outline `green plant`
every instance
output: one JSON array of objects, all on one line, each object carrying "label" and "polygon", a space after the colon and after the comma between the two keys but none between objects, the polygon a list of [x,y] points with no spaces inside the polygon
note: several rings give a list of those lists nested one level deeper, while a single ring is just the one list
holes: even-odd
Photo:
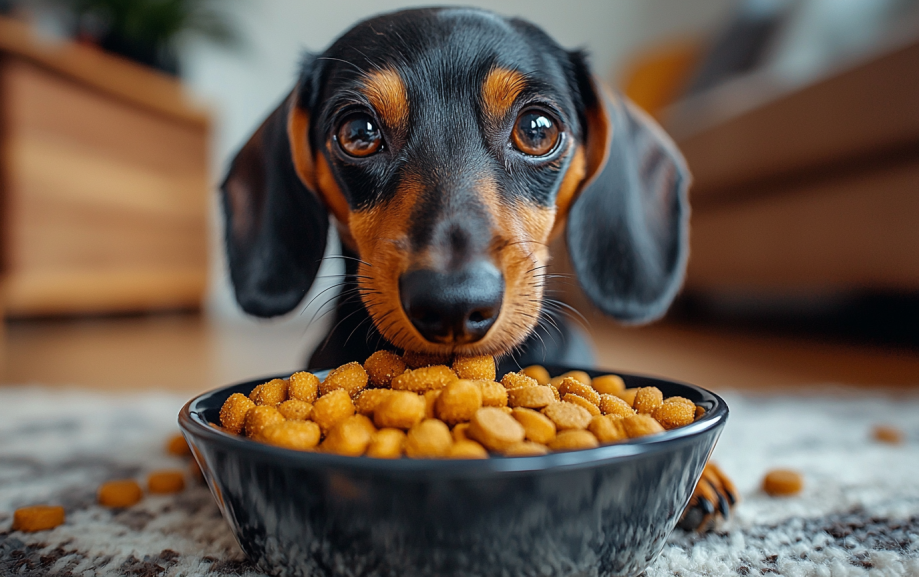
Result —
[{"label": "green plant", "polygon": [[240,41],[239,34],[225,10],[226,3],[219,0],[63,0],[75,13],[80,36],[98,43],[104,49],[174,74],[178,73],[177,44],[183,37],[197,35],[225,46],[236,46]]}]

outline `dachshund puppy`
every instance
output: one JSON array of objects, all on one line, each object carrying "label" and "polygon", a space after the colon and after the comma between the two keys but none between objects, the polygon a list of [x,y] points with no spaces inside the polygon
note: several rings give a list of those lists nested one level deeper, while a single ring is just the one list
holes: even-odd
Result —
[{"label": "dachshund puppy", "polygon": [[323,256],[330,219],[335,224],[346,256],[346,283],[336,309],[335,328],[308,366],[322,369],[364,359],[381,345],[440,356],[517,353],[517,362],[566,363],[579,352],[563,324],[559,327],[564,344],[545,348],[534,343],[545,328],[545,290],[550,240],[564,234],[576,277],[587,295],[605,313],[625,323],[643,323],[662,316],[680,287],[688,257],[688,170],[676,147],[654,122],[628,102],[605,93],[590,72],[582,53],[565,51],[536,26],[478,9],[412,9],[363,21],[339,38],[322,55],[306,57],[294,88],[234,158],[222,188],[230,272],[238,303],[250,314],[269,318],[295,309],[311,286]]}]

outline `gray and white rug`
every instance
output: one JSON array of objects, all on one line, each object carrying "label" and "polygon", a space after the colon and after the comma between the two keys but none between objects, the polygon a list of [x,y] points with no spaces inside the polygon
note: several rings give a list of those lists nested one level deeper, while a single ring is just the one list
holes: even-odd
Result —
[{"label": "gray and white rug", "polygon": [[[657,562],[647,572],[648,577],[711,575],[919,576],[919,396],[894,398],[826,388],[810,397],[759,397],[725,394],[732,414],[714,457],[734,480],[744,497],[732,521],[717,532],[702,536],[675,531]],[[185,398],[156,394],[114,396],[38,387],[0,387],[0,575],[47,576],[252,576],[260,574],[240,551],[205,487],[194,485],[175,496],[148,496],[138,505],[117,512],[95,504],[95,488],[108,478],[142,477],[153,469],[183,467],[182,460],[165,454],[163,442],[176,431],[176,415]],[[9,530],[14,508],[35,503],[62,504],[67,510],[67,523],[53,530],[29,534]],[[778,467],[798,469],[806,474],[805,492],[793,498],[769,498],[758,489],[763,473]],[[887,445],[871,440],[870,430],[875,423],[896,426],[907,434],[903,445]]]}]

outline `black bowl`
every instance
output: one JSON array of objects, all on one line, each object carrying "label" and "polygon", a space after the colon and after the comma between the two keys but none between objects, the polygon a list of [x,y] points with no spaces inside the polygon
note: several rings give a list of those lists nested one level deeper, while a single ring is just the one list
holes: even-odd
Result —
[{"label": "black bowl", "polygon": [[[681,395],[706,408],[706,414],[695,423],[657,435],[593,449],[539,456],[480,460],[388,460],[294,451],[255,442],[214,429],[222,403],[234,392],[247,392],[270,377],[207,392],[184,405],[178,420],[222,512],[244,552],[263,570],[274,575],[321,576],[536,576],[639,575],[658,556],[685,507],[729,414],[723,399],[699,387],[644,376],[622,375],[628,387],[657,386],[666,396]],[[552,375],[569,369],[549,367]]]}]

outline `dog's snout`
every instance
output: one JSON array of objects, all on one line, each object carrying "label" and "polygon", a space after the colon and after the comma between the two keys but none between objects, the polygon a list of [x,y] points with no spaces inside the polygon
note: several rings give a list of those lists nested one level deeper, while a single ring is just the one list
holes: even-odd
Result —
[{"label": "dog's snout", "polygon": [[504,279],[496,267],[489,262],[479,261],[468,265],[457,271],[445,272],[428,269],[420,269],[407,272],[400,277],[399,283],[401,303],[410,321],[426,340],[431,342],[458,344],[474,342],[483,338],[498,317],[504,293]]}]

